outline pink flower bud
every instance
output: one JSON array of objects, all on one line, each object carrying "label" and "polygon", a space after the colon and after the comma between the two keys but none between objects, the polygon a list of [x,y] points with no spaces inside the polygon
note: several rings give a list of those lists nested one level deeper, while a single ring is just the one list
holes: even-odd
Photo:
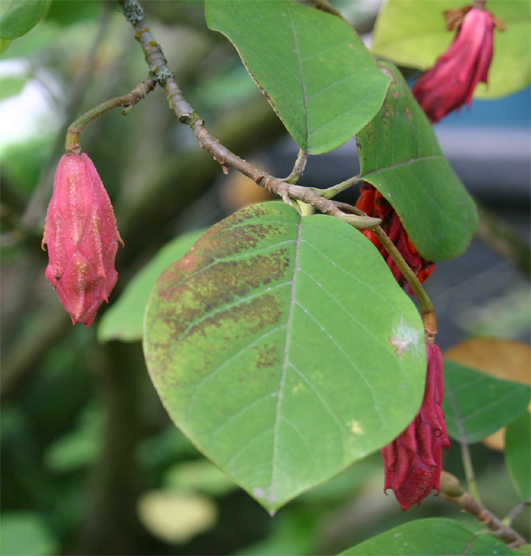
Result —
[{"label": "pink flower bud", "polygon": [[442,467],[442,456],[444,448],[448,448],[450,444],[442,410],[443,388],[443,362],[442,355],[437,345],[427,344],[427,374],[424,398],[420,410],[412,423],[393,442],[382,449],[385,471],[385,483],[384,490],[391,488],[404,511],[414,504],[419,504],[433,489],[440,490],[439,484]]},{"label": "pink flower bud", "polygon": [[459,108],[465,103],[470,105],[475,88],[479,82],[487,83],[488,72],[493,56],[493,37],[495,24],[501,26],[488,10],[477,8],[471,8],[465,15],[456,38],[447,51],[437,60],[436,64],[419,79],[412,92],[430,120],[435,123],[452,111]]},{"label": "pink flower bud", "polygon": [[56,291],[62,304],[70,315],[74,325],[82,321],[88,327],[92,322],[101,303],[107,300],[118,278],[114,265],[119,242],[124,244],[118,232],[112,206],[108,195],[93,163],[86,154],[62,156],[56,171],[53,193],[47,212],[42,247],[48,250],[49,263],[46,269],[46,276]]}]

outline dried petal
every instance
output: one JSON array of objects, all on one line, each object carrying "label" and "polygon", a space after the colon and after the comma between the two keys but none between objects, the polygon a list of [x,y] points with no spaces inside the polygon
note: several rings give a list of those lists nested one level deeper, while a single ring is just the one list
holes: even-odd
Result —
[{"label": "dried petal", "polygon": [[62,156],[56,171],[53,194],[48,209],[42,243],[43,249],[47,247],[49,258],[46,276],[56,291],[62,304],[70,315],[74,325],[82,321],[87,327],[91,324],[101,303],[107,300],[117,280],[117,274],[114,264],[119,242],[123,243],[116,226],[116,222],[110,199],[92,162],[86,154]]},{"label": "dried petal", "polygon": [[487,83],[488,77],[488,72],[493,56],[493,38],[495,23],[495,19],[489,11],[479,8],[471,8],[462,19],[458,17],[455,23],[459,30],[455,39],[447,51],[437,60],[436,64],[419,79],[412,91],[417,100],[431,121],[435,123],[452,111],[459,108],[465,103],[470,105],[475,88],[479,82]]},{"label": "dried petal", "polygon": [[385,481],[384,490],[391,488],[404,511],[414,504],[419,504],[434,488],[439,492],[440,475],[442,468],[442,456],[444,449],[450,446],[442,410],[443,388],[443,359],[439,348],[432,344],[427,344],[427,376],[424,397],[421,408],[414,420],[393,442],[382,449],[385,471]]}]

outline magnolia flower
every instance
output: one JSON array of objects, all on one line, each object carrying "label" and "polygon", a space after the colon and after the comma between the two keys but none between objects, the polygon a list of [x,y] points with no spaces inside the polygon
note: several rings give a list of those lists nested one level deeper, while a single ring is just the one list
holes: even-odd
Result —
[{"label": "magnolia flower", "polygon": [[[412,92],[430,120],[435,123],[452,111],[459,108],[464,104],[470,105],[475,88],[479,82],[487,83],[489,69],[493,55],[493,42],[494,26],[503,29],[503,24],[487,10],[475,7],[471,8],[467,7],[461,10],[450,10],[447,15],[450,27],[458,29],[457,36],[447,51],[437,60],[436,64],[421,77],[413,88]],[[455,15],[461,11],[461,15]]]},{"label": "magnolia flower", "polygon": [[117,280],[118,275],[114,267],[115,258],[119,243],[123,243],[118,231],[112,206],[108,195],[93,163],[86,154],[62,156],[56,171],[52,198],[47,211],[42,247],[48,250],[49,263],[46,269],[46,276],[56,291],[62,304],[70,315],[74,325],[82,321],[87,327],[91,324],[101,303],[108,298]]},{"label": "magnolia flower", "polygon": [[413,504],[419,504],[435,488],[439,494],[443,451],[450,446],[442,410],[443,390],[443,361],[440,349],[435,344],[426,344],[427,356],[427,373],[424,397],[421,408],[412,423],[390,444],[381,450],[385,469],[385,480],[384,491],[391,488],[404,512]]}]

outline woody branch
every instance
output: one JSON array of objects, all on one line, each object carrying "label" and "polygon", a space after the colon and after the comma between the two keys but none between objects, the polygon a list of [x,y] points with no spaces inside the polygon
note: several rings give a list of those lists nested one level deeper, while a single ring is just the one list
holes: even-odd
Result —
[{"label": "woody branch", "polygon": [[504,541],[512,548],[528,544],[527,540],[501,520],[486,508],[475,500],[462,486],[457,478],[451,474],[443,470],[440,479],[440,488],[445,498],[461,506],[463,510],[474,516],[478,521],[484,525],[497,537]]},{"label": "woody branch", "polygon": [[165,88],[168,100],[173,110],[181,122],[190,126],[201,147],[208,151],[219,163],[225,172],[230,167],[237,170],[271,192],[279,196],[286,202],[291,204],[292,199],[298,200],[312,206],[321,213],[336,217],[358,228],[372,228],[380,223],[381,219],[346,213],[338,208],[337,204],[315,193],[311,189],[289,183],[273,176],[236,155],[219,142],[209,131],[202,120],[185,98],[177,83],[172,71],[168,68],[166,59],[160,46],[155,40],[145,20],[143,8],[137,0],[119,0],[123,13],[135,30],[135,36],[141,45],[152,76],[155,81]]}]

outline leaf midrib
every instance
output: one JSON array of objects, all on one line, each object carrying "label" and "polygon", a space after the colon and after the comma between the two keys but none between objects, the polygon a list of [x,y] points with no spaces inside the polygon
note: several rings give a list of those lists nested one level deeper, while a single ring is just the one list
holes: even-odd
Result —
[{"label": "leaf midrib", "polygon": [[291,327],[291,323],[293,316],[293,310],[296,304],[295,292],[297,276],[299,269],[299,257],[301,248],[302,232],[302,217],[299,217],[298,232],[295,249],[296,248],[293,275],[290,302],[286,327],[286,340],[282,370],[279,386],[278,397],[275,414],[275,423],[273,431],[272,464],[270,487],[268,497],[268,501],[270,508],[274,507],[275,500],[274,492],[276,479],[278,439],[281,408],[283,396],[283,392],[289,361]]}]

